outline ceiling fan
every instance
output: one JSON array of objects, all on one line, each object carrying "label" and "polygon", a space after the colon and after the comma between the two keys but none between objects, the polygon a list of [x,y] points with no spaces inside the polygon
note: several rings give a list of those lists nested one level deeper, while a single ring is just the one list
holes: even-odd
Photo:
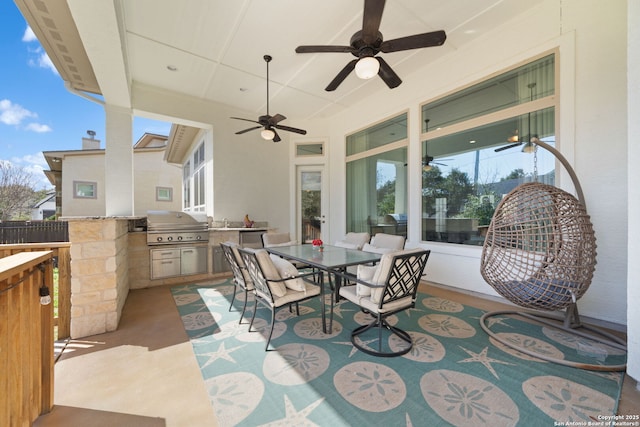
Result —
[{"label": "ceiling fan", "polygon": [[266,115],[259,116],[257,121],[254,120],[236,117],[230,117],[233,119],[251,122],[258,124],[260,126],[255,126],[236,132],[237,135],[264,127],[261,133],[262,138],[276,142],[282,141],[276,130],[276,129],[306,135],[306,130],[280,125],[279,123],[287,118],[279,113],[273,116],[269,115],[269,63],[272,59],[272,57],[268,55],[264,55],[264,59],[267,64],[267,108]]},{"label": "ceiling fan", "polygon": [[351,38],[349,46],[321,45],[297,46],[296,53],[322,53],[327,52],[350,53],[357,58],[349,62],[336,76],[324,90],[329,91],[334,91],[354,69],[358,77],[365,79],[373,78],[377,73],[389,88],[395,88],[403,82],[383,58],[376,56],[379,52],[387,53],[442,45],[446,39],[445,31],[441,30],[432,32],[413,35],[385,41],[379,29],[386,0],[365,0],[364,7],[362,30],[356,32]]},{"label": "ceiling fan", "polygon": [[[427,141],[425,141],[425,155],[423,158],[422,163],[423,171],[429,171],[432,169],[432,165],[447,166],[446,164],[438,162],[434,162],[434,157],[428,155],[427,152]],[[445,160],[451,160],[449,159],[442,159]]]}]

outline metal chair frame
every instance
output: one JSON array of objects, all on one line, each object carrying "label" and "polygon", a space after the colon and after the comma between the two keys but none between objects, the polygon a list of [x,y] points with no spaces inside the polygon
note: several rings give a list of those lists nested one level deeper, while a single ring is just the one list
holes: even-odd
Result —
[{"label": "metal chair frame", "polygon": [[[418,287],[430,254],[430,250],[401,253],[394,256],[386,278],[383,291],[375,313],[369,312],[376,317],[370,324],[360,326],[354,329],[351,334],[351,342],[359,350],[370,355],[385,357],[393,357],[400,356],[409,352],[413,345],[413,341],[409,333],[395,326],[390,325],[387,321],[388,317],[396,313],[415,307],[415,303]],[[382,347],[383,330],[387,330],[407,343],[406,347],[398,351],[384,351]],[[358,338],[361,334],[373,328],[378,328],[377,349],[366,346]],[[404,298],[411,296],[411,303],[392,310],[385,310],[385,305]],[[378,285],[358,279],[351,280],[373,288],[380,288]],[[355,301],[350,301],[358,305]]]},{"label": "metal chair frame", "polygon": [[[276,300],[273,295],[269,286],[269,282],[284,282],[291,279],[291,277],[276,280],[267,278],[256,256],[255,252],[240,248],[239,252],[250,276],[252,279],[254,286],[255,304],[249,328],[249,332],[257,332],[251,330],[256,316],[258,301],[271,310],[271,322],[270,330],[265,347],[265,351],[269,351],[269,345],[273,332],[275,321],[275,314],[278,308],[284,305],[289,305],[291,311],[291,304],[295,303],[296,307],[296,315],[300,315],[298,303],[304,301],[317,297],[323,298],[322,293],[316,294],[310,294],[292,301],[288,301],[281,305],[276,306]],[[307,277],[316,276],[316,272],[300,273],[296,278],[301,278],[310,283],[315,283],[315,281],[306,279]]]}]

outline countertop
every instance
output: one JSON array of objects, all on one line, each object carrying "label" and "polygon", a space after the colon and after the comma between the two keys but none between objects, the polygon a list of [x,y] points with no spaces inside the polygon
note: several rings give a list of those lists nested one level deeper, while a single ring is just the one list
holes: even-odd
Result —
[{"label": "countertop", "polygon": [[266,227],[255,227],[251,228],[243,227],[219,227],[217,228],[211,228],[208,230],[213,231],[236,231],[241,232],[260,231],[266,231],[269,229]]}]

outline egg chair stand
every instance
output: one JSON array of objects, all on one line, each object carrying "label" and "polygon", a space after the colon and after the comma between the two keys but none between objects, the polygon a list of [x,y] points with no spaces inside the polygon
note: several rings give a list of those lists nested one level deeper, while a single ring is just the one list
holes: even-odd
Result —
[{"label": "egg chair stand", "polygon": [[[611,365],[570,361],[535,352],[508,340],[491,330],[488,325],[490,318],[498,316],[519,316],[610,347],[627,352],[625,341],[605,331],[582,324],[578,311],[577,302],[587,290],[591,282],[596,264],[596,249],[595,234],[587,211],[583,193],[574,171],[564,157],[554,148],[536,138],[534,144],[551,152],[566,168],[573,182],[578,198],[554,186],[536,182],[522,184],[506,195],[498,205],[489,226],[483,247],[481,261],[481,273],[484,279],[499,294],[520,308],[532,309],[536,311],[523,311],[518,309],[489,312],[480,317],[480,326],[489,336],[507,346],[533,357],[562,365],[597,371],[625,371],[626,364]],[[556,312],[564,310],[563,316]]]}]

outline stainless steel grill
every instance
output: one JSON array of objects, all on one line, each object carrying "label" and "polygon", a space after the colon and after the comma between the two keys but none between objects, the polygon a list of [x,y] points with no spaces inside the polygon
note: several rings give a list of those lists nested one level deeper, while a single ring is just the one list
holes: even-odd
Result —
[{"label": "stainless steel grill", "polygon": [[206,215],[202,214],[190,214],[182,212],[172,211],[147,211],[147,245],[166,245],[183,243],[206,242],[209,240],[208,223]]}]

